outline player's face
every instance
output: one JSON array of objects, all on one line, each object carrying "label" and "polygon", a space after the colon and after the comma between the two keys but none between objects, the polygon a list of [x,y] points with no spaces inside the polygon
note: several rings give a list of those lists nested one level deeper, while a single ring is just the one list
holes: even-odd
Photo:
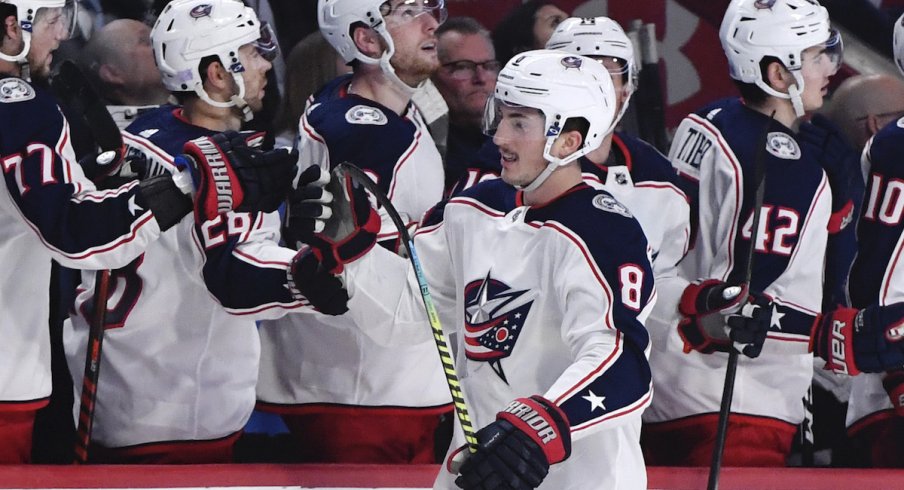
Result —
[{"label": "player's face", "polygon": [[804,50],[802,54],[801,74],[804,81],[804,90],[801,96],[805,111],[813,111],[818,109],[822,106],[828,90],[829,80],[837,71],[839,67],[839,61],[828,53],[824,45],[817,45]]},{"label": "player's face", "polygon": [[544,128],[545,124],[544,117],[537,109],[502,105],[500,109],[499,120],[493,139],[500,151],[502,172],[501,177],[506,183],[517,186],[525,186],[534,181],[547,165],[544,155],[546,140]]},{"label": "player's face", "polygon": [[395,52],[390,61],[399,79],[411,86],[416,86],[431,76],[439,66],[437,55],[435,31],[444,17],[445,7],[438,4],[436,0],[390,0],[382,10],[388,31],[393,41]]},{"label": "player's face", "polygon": [[272,67],[271,63],[262,56],[253,44],[245,44],[239,50],[239,59],[245,68],[245,70],[242,74],[245,87],[245,92],[244,99],[252,111],[256,112],[261,110],[263,106],[264,91],[267,84],[266,74]]},{"label": "player's face", "polygon": [[31,45],[27,56],[32,76],[45,78],[49,75],[53,51],[57,49],[61,41],[68,39],[70,33],[71,11],[63,8],[45,8],[38,9],[33,25],[31,39]]},{"label": "player's face", "polygon": [[569,17],[569,15],[554,5],[549,4],[541,7],[537,10],[534,16],[533,35],[535,43],[532,49],[543,49],[557,27],[561,22]]},{"label": "player's face", "polygon": [[479,34],[465,34],[451,31],[444,34],[440,40],[441,66],[432,78],[446,102],[453,120],[462,121],[472,121],[477,125],[482,118],[487,99],[493,94],[500,65],[496,60],[492,44],[486,36]]}]

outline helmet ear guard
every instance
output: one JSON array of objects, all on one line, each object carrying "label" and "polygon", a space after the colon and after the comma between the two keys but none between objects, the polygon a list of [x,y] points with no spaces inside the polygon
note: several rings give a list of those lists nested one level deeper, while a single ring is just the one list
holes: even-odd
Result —
[{"label": "helmet ear guard", "polygon": [[[502,119],[502,107],[507,106],[537,109],[543,117],[543,129],[535,134],[545,139],[544,156],[549,164],[542,174],[524,189],[528,191],[535,189],[558,167],[566,165],[598,148],[606,135],[612,131],[615,121],[616,96],[610,75],[603,65],[592,59],[560,51],[546,50],[537,50],[521,53],[512,58],[499,73],[494,96],[488,100],[485,115],[485,133],[494,135]],[[554,142],[562,132],[568,119],[581,118],[587,122],[587,129],[581,148],[563,157],[554,156],[551,152]]]}]

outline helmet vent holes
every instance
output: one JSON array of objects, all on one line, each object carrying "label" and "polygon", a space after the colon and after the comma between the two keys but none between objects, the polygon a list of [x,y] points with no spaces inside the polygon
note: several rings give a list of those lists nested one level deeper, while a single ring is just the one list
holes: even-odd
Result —
[{"label": "helmet vent holes", "polygon": [[173,26],[175,22],[175,19],[172,19],[167,27],[166,31],[172,31]]}]

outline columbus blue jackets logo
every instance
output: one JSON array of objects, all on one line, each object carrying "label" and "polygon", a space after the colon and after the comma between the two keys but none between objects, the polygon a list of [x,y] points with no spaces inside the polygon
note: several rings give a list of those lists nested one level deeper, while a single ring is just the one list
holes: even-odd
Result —
[{"label": "columbus blue jackets logo", "polygon": [[18,78],[5,78],[0,81],[0,102],[7,103],[19,102],[29,100],[35,98],[35,93],[31,86],[24,81]]},{"label": "columbus blue jackets logo", "polygon": [[561,64],[567,68],[571,68],[578,69],[582,66],[582,58],[575,56],[567,56],[561,59]]},{"label": "columbus blue jackets logo", "polygon": [[516,291],[500,281],[492,279],[489,272],[484,279],[471,282],[465,288],[465,350],[467,358],[471,360],[488,362],[501,379],[508,383],[501,364],[501,360],[511,355],[533,303],[533,296],[524,290]]},{"label": "columbus blue jackets logo", "polygon": [[789,135],[783,132],[769,132],[767,142],[767,151],[778,158],[793,160],[798,160],[802,154],[796,141]]},{"label": "columbus blue jackets logo", "polygon": [[364,105],[357,105],[348,110],[346,114],[346,121],[352,124],[385,125],[388,123],[388,119],[380,109]]},{"label": "columbus blue jackets logo", "polygon": [[210,15],[212,10],[212,5],[208,4],[203,4],[195,7],[191,10],[189,15],[193,18],[197,19],[200,18],[205,17]]}]

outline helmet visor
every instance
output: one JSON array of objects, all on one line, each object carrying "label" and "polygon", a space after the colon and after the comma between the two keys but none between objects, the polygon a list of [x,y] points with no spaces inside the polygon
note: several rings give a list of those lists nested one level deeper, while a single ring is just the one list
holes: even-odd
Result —
[{"label": "helmet visor", "polygon": [[262,20],[260,28],[260,37],[254,43],[255,48],[262,57],[268,61],[272,62],[276,58],[279,53],[279,45],[275,34],[270,24]]},{"label": "helmet visor", "polygon": [[37,10],[34,20],[31,26],[23,26],[23,28],[33,33],[36,28],[42,30],[48,30],[54,33],[61,33],[65,39],[71,38],[75,32],[77,16],[78,3],[74,0],[67,0],[64,7],[42,7]]},{"label": "helmet visor", "polygon": [[490,97],[487,101],[484,114],[483,131],[488,136],[510,141],[544,141],[548,138],[545,128],[545,117],[539,109],[512,104],[495,97]]},{"label": "helmet visor", "polygon": [[401,25],[412,21],[424,15],[430,15],[438,24],[442,24],[446,19],[448,14],[445,5],[445,0],[389,0],[380,6],[380,12],[386,22],[393,25]]},{"label": "helmet visor", "polygon": [[828,38],[825,43],[814,46],[805,50],[802,54],[802,68],[825,69],[831,74],[836,73],[841,66],[843,59],[843,44],[841,36],[835,29],[830,29]]}]

